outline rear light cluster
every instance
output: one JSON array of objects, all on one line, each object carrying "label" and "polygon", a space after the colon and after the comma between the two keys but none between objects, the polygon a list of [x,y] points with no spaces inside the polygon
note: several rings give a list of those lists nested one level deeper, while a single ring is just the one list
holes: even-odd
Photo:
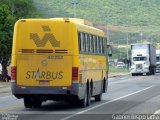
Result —
[{"label": "rear light cluster", "polygon": [[55,53],[68,53],[68,50],[55,50]]},{"label": "rear light cluster", "polygon": [[26,53],[69,53],[69,51],[67,50],[59,50],[45,49],[20,49],[19,52]]},{"label": "rear light cluster", "polygon": [[72,80],[78,80],[78,67],[72,67]]},{"label": "rear light cluster", "polygon": [[16,68],[17,67],[13,66],[11,68],[11,80],[15,81],[16,79]]}]

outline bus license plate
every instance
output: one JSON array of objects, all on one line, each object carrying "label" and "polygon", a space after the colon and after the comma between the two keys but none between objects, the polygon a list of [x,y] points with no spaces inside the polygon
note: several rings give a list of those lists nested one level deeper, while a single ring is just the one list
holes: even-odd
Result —
[{"label": "bus license plate", "polygon": [[49,85],[49,81],[39,81],[39,85]]}]

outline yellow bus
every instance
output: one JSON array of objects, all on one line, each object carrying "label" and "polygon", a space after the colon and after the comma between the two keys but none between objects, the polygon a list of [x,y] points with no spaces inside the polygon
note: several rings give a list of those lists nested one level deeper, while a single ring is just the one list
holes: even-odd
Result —
[{"label": "yellow bus", "polygon": [[82,107],[90,106],[90,98],[94,97],[96,101],[101,101],[102,93],[106,92],[108,83],[108,72],[107,51],[106,53],[107,45],[107,41],[105,33],[101,30],[94,28],[92,24],[82,19],[70,18],[54,18],[52,19],[22,19],[17,21],[14,28],[13,44],[12,51],[12,63],[11,72],[12,92],[18,99],[23,98],[24,100],[24,106],[27,108],[37,107],[41,107],[42,102],[49,100],[60,101],[58,100],[75,101]]}]

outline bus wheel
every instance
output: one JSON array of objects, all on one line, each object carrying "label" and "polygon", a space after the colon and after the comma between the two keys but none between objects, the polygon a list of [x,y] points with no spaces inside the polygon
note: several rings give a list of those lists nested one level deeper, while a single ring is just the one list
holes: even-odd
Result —
[{"label": "bus wheel", "polygon": [[108,85],[108,81],[104,78],[103,83],[103,88],[102,92],[104,93],[107,92]]},{"label": "bus wheel", "polygon": [[99,94],[95,96],[95,101],[101,101],[102,99],[102,93]]},{"label": "bus wheel", "polygon": [[91,88],[89,87],[89,83],[87,86],[87,106],[89,106],[91,102]]},{"label": "bus wheel", "polygon": [[25,108],[32,108],[32,102],[30,98],[24,98],[24,104]]},{"label": "bus wheel", "polygon": [[87,88],[83,99],[78,102],[81,104],[79,104],[81,108],[85,108],[86,107],[88,103],[87,104],[88,100],[87,90]]},{"label": "bus wheel", "polygon": [[42,105],[42,101],[40,101],[37,99],[33,99],[33,103],[32,103],[34,108],[40,108]]}]

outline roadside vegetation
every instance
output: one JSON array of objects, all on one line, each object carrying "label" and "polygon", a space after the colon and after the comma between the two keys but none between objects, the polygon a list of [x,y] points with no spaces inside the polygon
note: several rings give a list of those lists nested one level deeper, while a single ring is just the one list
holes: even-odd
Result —
[{"label": "roadside vegetation", "polygon": [[0,0],[0,62],[2,65],[2,74],[0,76],[0,80],[2,80],[4,81],[6,77],[6,74],[8,74],[7,67],[8,64],[9,66],[11,59],[12,41],[13,37],[13,30],[14,24],[18,19],[32,17],[38,17],[39,15],[35,8],[32,0]]},{"label": "roadside vegetation", "polygon": [[110,67],[109,69],[109,73],[129,73],[130,71],[130,69],[128,68],[120,68],[114,67]]},{"label": "roadside vegetation", "polygon": [[[109,39],[113,46],[113,57],[110,59],[127,58],[127,49],[130,56],[130,44],[134,43],[147,42],[152,42],[158,48],[160,48],[160,26],[159,28],[160,22],[160,10],[159,8],[160,0],[118,0],[120,1],[114,0],[56,0],[49,0],[45,1],[41,0],[0,0],[0,61],[2,65],[3,69],[1,77],[3,81],[7,73],[7,65],[9,65],[11,60],[11,54],[13,33],[13,29],[15,21],[22,18],[31,18],[40,17],[44,18],[65,17],[75,17],[79,18],[86,19],[94,23],[94,25],[106,31],[108,30],[108,35]],[[127,38],[128,40],[128,46],[127,43]]]},{"label": "roadside vegetation", "polygon": [[[60,0],[62,1],[56,0],[49,0],[45,1],[33,0],[35,4],[35,6],[38,10],[45,18],[64,17],[72,17],[76,16],[78,18],[86,19],[94,23],[95,26],[107,31],[107,27],[109,32],[108,35],[110,41],[113,45],[113,57],[110,59],[123,58],[127,58],[127,49],[129,49],[129,55],[130,53],[130,44],[145,42],[150,42],[154,44],[157,48],[160,48],[160,26],[159,28],[160,23],[159,18],[160,20],[160,10],[159,8],[160,0],[105,0]],[[128,37],[128,46],[127,43],[127,35]]]}]

